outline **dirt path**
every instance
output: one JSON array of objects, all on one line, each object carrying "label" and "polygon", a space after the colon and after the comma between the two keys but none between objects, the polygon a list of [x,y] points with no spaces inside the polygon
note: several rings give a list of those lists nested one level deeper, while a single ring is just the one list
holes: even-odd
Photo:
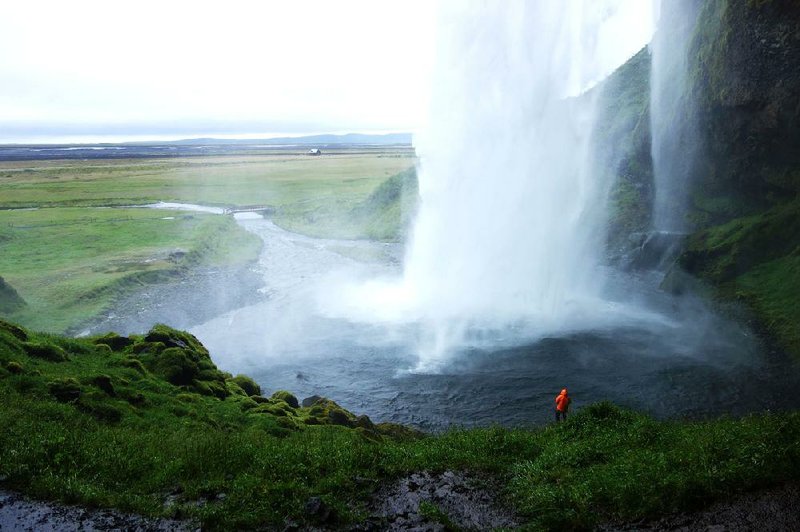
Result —
[{"label": "dirt path", "polygon": [[654,521],[646,522],[607,524],[598,529],[605,531],[680,531],[747,532],[751,531],[790,532],[800,531],[800,484],[790,483],[779,487],[745,494],[726,501],[716,503],[704,510],[674,514]]},{"label": "dirt path", "polygon": [[90,509],[50,502],[35,501],[11,492],[0,490],[0,532],[12,531],[53,532],[124,530],[126,531],[155,532],[177,532],[192,531],[198,528],[195,523],[165,519],[147,518],[114,510],[98,509]]}]

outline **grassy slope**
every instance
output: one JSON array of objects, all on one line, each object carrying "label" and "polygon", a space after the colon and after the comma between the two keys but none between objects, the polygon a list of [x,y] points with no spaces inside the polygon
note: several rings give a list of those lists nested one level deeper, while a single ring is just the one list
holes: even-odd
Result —
[{"label": "grassy slope", "polygon": [[[800,477],[800,413],[698,423],[659,422],[603,402],[584,409],[563,424],[535,430],[493,428],[453,431],[421,439],[397,426],[377,426],[324,401],[310,408],[295,408],[285,391],[268,398],[244,393],[253,383],[218,371],[194,337],[159,326],[146,337],[135,337],[132,344],[118,337],[78,340],[36,334],[0,323],[0,425],[0,474],[7,477],[6,485],[40,497],[122,508],[152,515],[196,516],[211,528],[282,526],[286,517],[303,522],[305,500],[317,495],[334,508],[341,524],[365,517],[365,502],[378,482],[419,470],[466,469],[494,476],[505,486],[500,496],[534,528],[582,528],[607,519],[648,517],[672,510],[696,507],[732,493]],[[173,504],[164,506],[165,497],[178,488],[182,495]],[[203,498],[211,500],[203,506],[193,502]]]},{"label": "grassy slope", "polygon": [[744,301],[756,312],[762,326],[784,347],[795,355],[800,357],[800,331],[797,326],[800,321],[800,200],[795,200],[748,217],[737,218],[727,223],[695,233],[689,240],[686,252],[679,258],[682,267],[714,283],[721,297]]},{"label": "grassy slope", "polygon": [[175,275],[183,268],[201,265],[241,265],[257,258],[261,245],[260,240],[237,226],[232,219],[220,216],[144,209],[49,208],[29,211],[0,211],[0,271],[28,305],[7,315],[32,327],[54,331],[62,331],[75,326],[96,315],[116,296],[143,282],[152,282]]}]

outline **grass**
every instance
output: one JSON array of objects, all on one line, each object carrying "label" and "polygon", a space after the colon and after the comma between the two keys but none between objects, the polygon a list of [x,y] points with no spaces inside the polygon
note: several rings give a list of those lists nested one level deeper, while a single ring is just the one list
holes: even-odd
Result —
[{"label": "grass", "polygon": [[680,259],[681,267],[713,283],[720,297],[742,301],[755,312],[764,330],[782,346],[794,355],[800,357],[800,335],[797,324],[800,319],[800,238],[800,202],[795,200],[754,215],[735,219],[723,225],[715,226],[692,235],[685,252]]},{"label": "grass", "polygon": [[[402,237],[401,230],[412,208],[406,198],[415,198],[415,173],[403,172],[414,164],[413,151],[387,147],[378,151],[337,150],[315,158],[290,153],[162,159],[0,162],[0,275],[8,283],[0,294],[2,315],[31,327],[52,332],[72,331],[102,313],[114,300],[144,284],[157,283],[177,277],[188,268],[208,265],[238,267],[257,258],[260,240],[237,226],[232,219],[220,216],[140,209],[128,206],[168,201],[232,207],[266,207],[278,225],[315,236],[396,240]],[[9,299],[13,288],[26,303],[23,307]],[[406,181],[414,186],[413,193],[403,193]]]},{"label": "grass", "polygon": [[20,211],[0,211],[0,270],[8,284],[16,290],[27,305],[5,315],[32,327],[59,332],[75,327],[100,313],[113,299],[142,284],[176,277],[185,268],[200,266],[237,266],[256,259],[262,245],[260,239],[241,229],[230,217],[145,209],[107,209],[70,207]]},{"label": "grass", "polygon": [[324,217],[327,213],[347,211],[364,199],[386,179],[414,165],[413,153],[373,152],[366,153],[343,150],[318,157],[290,154],[255,156],[188,157],[164,160],[37,161],[0,163],[0,185],[4,188],[0,208],[55,206],[112,206],[143,204],[159,201],[172,201],[224,206],[271,206],[277,213],[277,219],[291,223],[295,218],[306,216]]},{"label": "grass", "polygon": [[[79,340],[35,333],[0,323],[0,424],[0,474],[7,477],[6,486],[35,496],[100,506],[112,506],[149,515],[192,516],[210,530],[283,525],[287,519],[303,524],[315,525],[303,508],[309,497],[319,497],[334,510],[338,526],[366,518],[366,503],[376,485],[415,471],[467,470],[494,477],[503,488],[499,500],[514,509],[530,529],[572,529],[589,527],[605,521],[654,517],[670,511],[693,509],[739,492],[800,478],[800,413],[687,423],[658,421],[604,402],[580,410],[564,423],[533,430],[495,427],[454,431],[423,437],[399,426],[375,424],[326,400],[307,408],[292,406],[293,398],[288,392],[249,396],[237,382],[250,383],[217,370],[204,348],[191,336],[160,325],[145,336],[126,339],[113,335]],[[449,518],[436,507],[425,507],[431,519],[446,524]]]}]

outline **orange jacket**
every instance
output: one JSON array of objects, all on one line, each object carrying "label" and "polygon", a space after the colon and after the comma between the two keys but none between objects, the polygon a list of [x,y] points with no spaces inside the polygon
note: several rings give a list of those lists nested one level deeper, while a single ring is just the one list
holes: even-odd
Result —
[{"label": "orange jacket", "polygon": [[567,412],[570,404],[571,400],[568,395],[566,387],[560,393],[555,399],[556,410],[560,412]]}]

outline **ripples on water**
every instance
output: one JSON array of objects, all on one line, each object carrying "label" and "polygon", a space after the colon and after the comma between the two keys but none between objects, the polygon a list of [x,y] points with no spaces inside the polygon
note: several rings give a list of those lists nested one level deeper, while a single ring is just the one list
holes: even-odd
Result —
[{"label": "ripples on water", "polygon": [[245,227],[261,236],[266,245],[259,265],[264,277],[266,301],[228,313],[191,330],[208,346],[217,364],[225,370],[251,374],[265,390],[288,389],[301,398],[315,394],[329,397],[352,411],[367,414],[375,420],[406,423],[434,431],[452,426],[540,424],[551,420],[553,398],[564,385],[570,388],[575,408],[603,399],[665,417],[696,417],[788,408],[799,404],[794,393],[800,383],[797,370],[784,357],[766,352],[747,330],[709,313],[698,301],[674,299],[653,289],[650,280],[617,279],[627,291],[636,290],[642,303],[664,319],[621,323],[592,330],[566,332],[552,337],[518,341],[521,345],[498,339],[499,348],[491,348],[491,333],[476,346],[455,352],[435,373],[415,372],[419,332],[413,324],[390,326],[357,322],[321,316],[316,298],[320,287],[335,281],[330,272],[346,270],[364,277],[397,272],[397,261],[362,263],[348,258],[355,247],[360,257],[371,248],[376,258],[400,255],[381,244],[313,239],[283,231],[267,220],[239,219]]}]

